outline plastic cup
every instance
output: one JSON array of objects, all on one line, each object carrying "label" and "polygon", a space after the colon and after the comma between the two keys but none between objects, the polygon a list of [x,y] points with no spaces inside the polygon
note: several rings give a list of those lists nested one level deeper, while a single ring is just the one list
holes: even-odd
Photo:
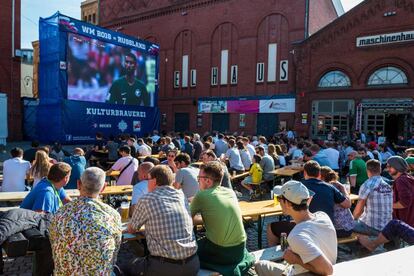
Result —
[{"label": "plastic cup", "polygon": [[129,211],[130,203],[128,202],[122,202],[121,205],[120,209],[121,219],[122,222],[127,222],[129,218]]},{"label": "plastic cup", "polygon": [[351,185],[349,183],[345,183],[347,184],[344,184],[346,190],[349,195],[351,191]]},{"label": "plastic cup", "polygon": [[276,195],[273,196],[274,202],[274,206],[278,206],[279,204],[279,203],[278,199]]}]

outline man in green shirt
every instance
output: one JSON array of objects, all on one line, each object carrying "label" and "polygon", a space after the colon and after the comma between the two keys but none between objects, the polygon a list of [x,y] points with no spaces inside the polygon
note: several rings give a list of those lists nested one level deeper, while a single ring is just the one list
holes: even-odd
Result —
[{"label": "man in green shirt", "polygon": [[126,74],[113,82],[111,87],[109,91],[109,98],[106,103],[119,104],[137,105],[146,106],[150,106],[150,96],[148,92],[144,83],[143,83],[135,77],[135,73],[137,65],[137,61],[136,56],[132,53],[127,53],[125,56],[124,66],[125,68]]},{"label": "man in green shirt", "polygon": [[243,225],[240,208],[235,194],[233,190],[220,186],[221,180],[223,176],[223,170],[219,163],[215,162],[209,162],[206,164],[201,165],[198,178],[200,190],[195,196],[191,203],[191,214],[193,217],[200,213],[204,223],[206,231],[206,238],[199,240],[197,253],[199,257],[202,268],[210,269],[218,272],[223,275],[244,275],[253,264],[256,259],[246,251],[246,235]]},{"label": "man in green shirt", "polygon": [[356,151],[353,151],[348,154],[349,161],[350,159],[349,172],[349,176],[351,187],[351,192],[354,194],[358,194],[360,186],[368,179],[366,164],[364,160],[361,157]]}]

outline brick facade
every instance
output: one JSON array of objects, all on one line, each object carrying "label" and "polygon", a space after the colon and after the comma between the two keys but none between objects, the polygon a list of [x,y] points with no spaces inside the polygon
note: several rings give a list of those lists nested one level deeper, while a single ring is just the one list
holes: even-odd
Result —
[{"label": "brick facade", "polygon": [[8,102],[8,136],[9,140],[20,140],[22,137],[22,110],[20,98],[20,59],[12,56],[12,39],[13,35],[12,30],[12,4],[14,1],[14,49],[20,49],[20,0],[8,0],[2,2],[0,10],[0,33],[2,33],[0,47],[0,93],[4,93],[7,94]]},{"label": "brick facade", "polygon": [[[375,104],[373,108],[366,107],[362,111],[362,131],[374,130],[373,125],[376,114],[381,117],[377,123],[379,130],[383,130],[388,136],[407,135],[412,129],[412,108],[408,107],[398,108],[392,106],[398,103],[397,99],[412,101],[414,94],[414,41],[363,47],[356,47],[356,41],[358,37],[401,32],[406,31],[414,31],[414,0],[367,0],[362,3],[318,32],[295,48],[295,58],[297,65],[297,87],[298,95],[297,99],[295,127],[298,132],[303,135],[317,135],[317,125],[311,125],[310,119],[321,127],[326,114],[318,118],[315,108],[315,101],[332,101],[342,99],[353,103],[353,107],[346,116],[349,123],[349,129],[347,135],[358,126],[356,122],[358,114],[356,108],[360,104]],[[408,79],[408,84],[389,86],[367,86],[369,78],[378,68],[389,66],[398,68],[404,72]],[[348,76],[351,82],[351,86],[346,88],[324,89],[318,88],[319,81],[323,75],[332,70],[340,70]],[[302,113],[308,114],[307,124],[302,123]],[[392,116],[399,127],[394,129],[391,119]],[[385,120],[382,127],[380,122]],[[385,105],[380,108],[378,104]]]},{"label": "brick facade", "polygon": [[[296,88],[295,77],[295,66],[292,53],[293,44],[305,38],[305,0],[259,0],[255,1],[245,0],[198,0],[194,1],[176,0],[130,1],[100,0],[100,25],[121,32],[157,43],[161,46],[160,57],[160,87],[158,104],[161,114],[166,114],[166,121],[160,126],[166,130],[171,130],[177,125],[174,119],[176,113],[189,113],[189,129],[200,132],[212,130],[212,114],[202,114],[202,127],[197,127],[197,102],[200,97],[239,97],[250,96],[295,95]],[[277,80],[273,82],[256,83],[256,63],[261,62],[268,63],[268,46],[272,43],[277,43],[277,64],[282,60],[289,60],[289,80],[283,82],[279,81],[279,67],[277,66]],[[220,70],[221,50],[228,50],[228,71],[231,65],[238,65],[238,84],[211,85],[211,68],[216,66]],[[327,24],[337,17],[333,5],[328,1],[311,1],[310,6],[311,16],[319,22],[309,22],[309,26],[313,31]],[[182,59],[184,55],[188,56],[189,70],[197,69],[197,80],[196,87],[174,88],[174,71],[182,71]],[[245,128],[239,129],[239,114],[230,114],[228,130],[232,132],[242,130],[246,133],[256,133],[257,127],[256,114],[247,114],[245,120],[246,124]],[[294,113],[279,114],[278,120],[286,122],[291,128],[294,123]]]}]

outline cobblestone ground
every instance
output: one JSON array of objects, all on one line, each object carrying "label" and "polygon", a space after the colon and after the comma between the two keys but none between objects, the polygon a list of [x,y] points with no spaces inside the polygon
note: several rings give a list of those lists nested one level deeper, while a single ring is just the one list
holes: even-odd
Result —
[{"label": "cobblestone ground", "polygon": [[[25,256],[27,257],[11,258],[5,258],[4,275],[28,276],[31,275],[32,263],[32,256]],[[349,245],[340,245],[338,251],[338,258],[337,262],[341,262],[363,257],[370,255],[368,251],[364,250],[359,244],[354,243]],[[121,249],[118,255],[118,264],[121,266],[136,256],[143,254],[142,247],[138,246],[134,243],[124,243],[121,247]],[[246,226],[247,240],[247,248],[250,252],[258,250],[257,237],[258,239],[257,224],[255,223],[251,223]],[[265,217],[264,222],[262,241],[263,248],[267,248],[266,229],[267,224],[276,221],[276,217]],[[382,248],[375,250],[374,254],[381,253],[386,251]],[[251,274],[254,274],[253,270]]]}]

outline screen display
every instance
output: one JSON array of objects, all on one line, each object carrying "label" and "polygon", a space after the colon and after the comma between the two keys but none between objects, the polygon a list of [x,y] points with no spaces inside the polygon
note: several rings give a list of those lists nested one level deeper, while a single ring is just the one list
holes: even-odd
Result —
[{"label": "screen display", "polygon": [[68,33],[67,68],[68,87],[67,98],[71,100],[98,102],[114,104],[143,106],[154,107],[156,98],[156,57],[142,51],[116,45],[76,34]]}]

